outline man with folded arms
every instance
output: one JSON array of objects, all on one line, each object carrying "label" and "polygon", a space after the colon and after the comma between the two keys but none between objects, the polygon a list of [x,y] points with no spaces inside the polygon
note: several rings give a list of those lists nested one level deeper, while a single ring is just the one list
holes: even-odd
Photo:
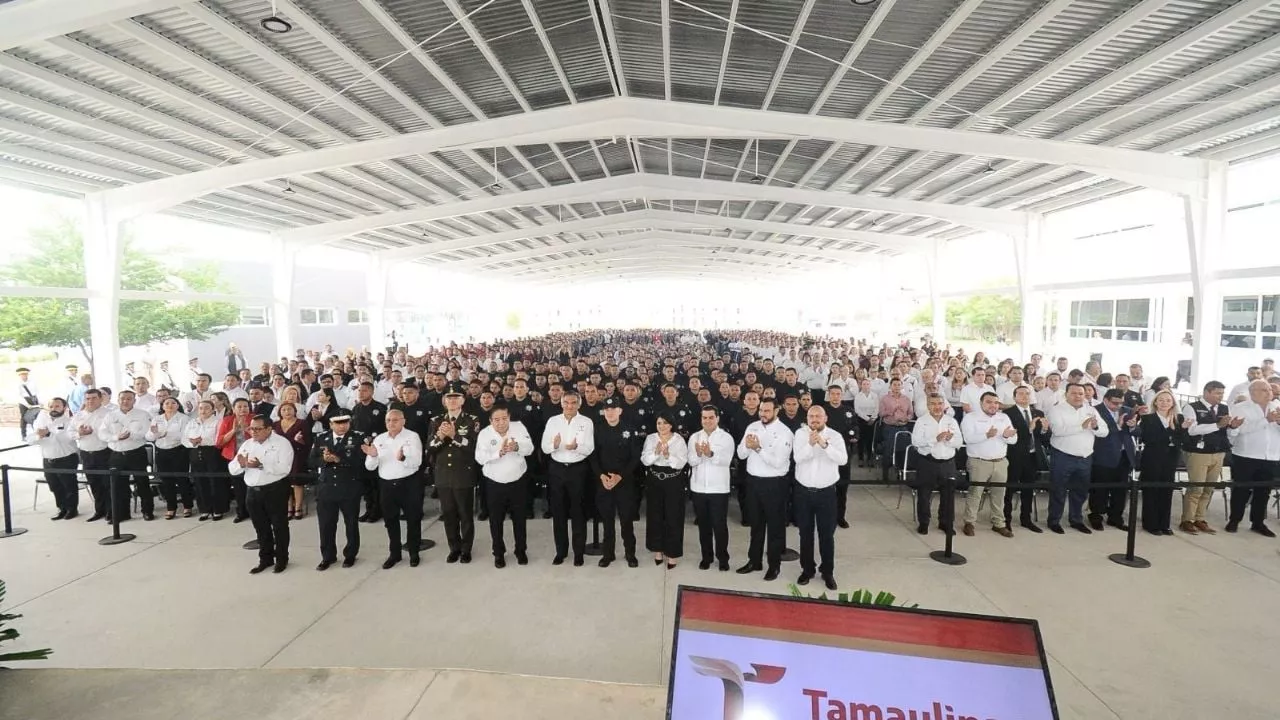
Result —
[{"label": "man with folded arms", "polygon": [[31,431],[25,439],[30,444],[40,446],[46,482],[54,495],[58,512],[51,520],[73,519],[78,513],[78,499],[79,493],[76,474],[78,460],[76,438],[65,401],[61,398],[52,398],[47,409],[41,410],[31,426]]},{"label": "man with folded arms", "polygon": [[[1001,411],[1001,401],[996,393],[986,392],[979,397],[979,409],[975,412],[965,412],[960,426],[967,452],[967,467],[971,483],[993,483],[985,488],[990,497],[992,531],[1005,537],[1012,537],[1012,531],[1007,527],[1003,513],[1005,490],[1008,474],[1007,448],[1016,443],[1018,436],[1010,418]],[[971,488],[965,499],[963,534],[973,537],[978,505],[984,489],[978,486]]]},{"label": "man with folded arms", "polygon": [[421,540],[424,487],[420,471],[423,460],[423,447],[418,434],[405,428],[405,416],[402,410],[392,409],[386,413],[385,420],[387,431],[376,436],[372,442],[360,446],[365,455],[365,468],[378,473],[379,496],[383,518],[389,541],[389,554],[382,569],[392,569],[402,558],[400,522],[402,513],[406,522],[406,541],[411,567],[419,566]]},{"label": "man with folded arms", "polygon": [[243,475],[250,518],[256,533],[259,546],[259,564],[250,570],[250,574],[258,574],[269,568],[275,573],[282,573],[287,567],[290,538],[287,513],[288,501],[292,491],[288,476],[292,472],[293,448],[287,439],[273,432],[268,418],[254,415],[249,424],[250,439],[241,444],[236,455],[227,466],[230,475]]}]

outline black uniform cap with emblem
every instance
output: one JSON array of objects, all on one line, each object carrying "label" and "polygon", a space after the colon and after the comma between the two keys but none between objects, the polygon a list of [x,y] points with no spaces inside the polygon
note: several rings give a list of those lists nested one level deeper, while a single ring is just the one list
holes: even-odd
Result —
[{"label": "black uniform cap with emblem", "polygon": [[448,383],[443,394],[446,397],[453,395],[461,396],[465,396],[466,392],[466,385],[458,381],[454,381],[456,382]]},{"label": "black uniform cap with emblem", "polygon": [[622,407],[621,403],[618,398],[611,396],[604,400],[602,404],[604,409],[615,408],[620,408]]},{"label": "black uniform cap with emblem", "polygon": [[339,423],[349,423],[351,420],[351,416],[348,414],[341,415],[337,415],[331,418],[330,419],[330,424]]}]

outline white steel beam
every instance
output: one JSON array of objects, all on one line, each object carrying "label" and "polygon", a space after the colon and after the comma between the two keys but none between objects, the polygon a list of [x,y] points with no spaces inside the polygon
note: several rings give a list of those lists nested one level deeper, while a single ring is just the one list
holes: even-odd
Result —
[{"label": "white steel beam", "polygon": [[0,51],[79,31],[93,28],[127,18],[156,12],[179,4],[176,0],[14,0],[0,7]]},{"label": "white steel beam", "polygon": [[382,253],[384,260],[389,262],[413,260],[457,251],[561,234],[589,232],[604,229],[616,229],[622,227],[631,227],[645,222],[642,212],[626,212],[513,230],[428,243],[389,250]]},{"label": "white steel beam", "polygon": [[685,227],[723,228],[729,230],[820,239],[867,244],[886,249],[902,251],[922,250],[928,244],[927,240],[916,236],[858,231],[790,223],[721,216],[705,213],[700,214],[653,209],[647,211],[647,216],[655,227],[680,226]]}]

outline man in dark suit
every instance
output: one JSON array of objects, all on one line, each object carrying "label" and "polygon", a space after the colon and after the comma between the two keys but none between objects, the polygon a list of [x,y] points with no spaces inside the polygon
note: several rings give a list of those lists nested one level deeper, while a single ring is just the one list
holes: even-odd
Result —
[{"label": "man in dark suit", "polygon": [[251,415],[267,418],[270,424],[275,405],[267,400],[264,393],[263,386],[257,383],[251,383],[249,386],[249,395]]},{"label": "man in dark suit", "polygon": [[1011,519],[1013,490],[1020,485],[1020,525],[1034,533],[1041,533],[1042,529],[1032,521],[1035,490],[1028,487],[1039,479],[1039,472],[1049,440],[1049,423],[1044,413],[1030,406],[1033,391],[1029,386],[1023,385],[1014,390],[1014,404],[1005,410],[1018,434],[1016,444],[1008,449],[1008,481],[1009,492],[1005,493],[1004,512],[1007,527],[1013,523]]},{"label": "man in dark suit", "polygon": [[1099,416],[1110,431],[1106,437],[1096,438],[1092,462],[1091,482],[1094,486],[1089,492],[1089,524],[1095,530],[1102,531],[1104,516],[1107,524],[1122,530],[1128,530],[1123,518],[1128,491],[1127,487],[1101,488],[1097,485],[1127,483],[1131,472],[1137,465],[1136,448],[1131,434],[1139,419],[1134,408],[1124,405],[1124,391],[1112,387],[1105,393],[1102,405],[1097,408]]}]

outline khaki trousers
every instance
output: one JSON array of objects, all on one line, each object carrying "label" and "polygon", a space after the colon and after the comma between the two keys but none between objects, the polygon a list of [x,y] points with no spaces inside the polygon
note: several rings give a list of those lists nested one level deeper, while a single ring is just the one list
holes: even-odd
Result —
[{"label": "khaki trousers", "polygon": [[[1225,453],[1195,453],[1187,452],[1186,457],[1186,464],[1188,479],[1190,483],[1207,482],[1219,482],[1222,474],[1224,457]],[[1181,522],[1203,522],[1214,493],[1214,487],[1188,487],[1184,495]]]},{"label": "khaki trousers", "polygon": [[967,464],[970,483],[989,482],[994,484],[988,487],[971,487],[965,498],[964,522],[970,524],[976,522],[977,508],[981,501],[983,488],[989,493],[992,527],[1001,528],[1005,526],[1003,511],[1007,478],[1008,460],[1003,458],[995,461],[973,458],[969,458]]}]

